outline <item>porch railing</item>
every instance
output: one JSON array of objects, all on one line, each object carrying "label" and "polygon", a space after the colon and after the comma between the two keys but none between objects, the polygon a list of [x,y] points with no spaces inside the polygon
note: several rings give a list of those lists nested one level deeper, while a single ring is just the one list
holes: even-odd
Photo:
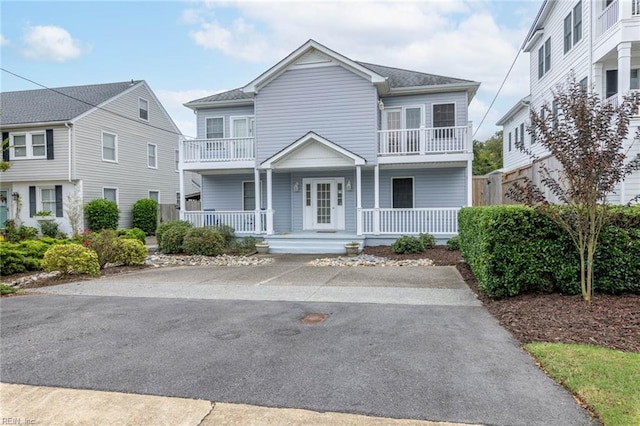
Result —
[{"label": "porch railing", "polygon": [[260,211],[261,223],[260,229],[256,232],[255,223],[255,211],[185,211],[183,216],[185,221],[192,223],[196,227],[213,227],[221,225],[226,225],[232,227],[237,234],[245,234],[266,233],[267,211]]},{"label": "porch railing", "polygon": [[596,21],[597,35],[600,36],[610,28],[618,21],[619,17],[619,4],[618,0],[615,0],[604,9],[598,16]]},{"label": "porch railing", "polygon": [[363,234],[416,234],[420,233],[441,234],[454,234],[458,232],[457,218],[460,208],[430,208],[396,209],[382,208],[380,209],[361,209],[362,214]]},{"label": "porch railing", "polygon": [[457,126],[453,127],[408,129],[392,130],[379,130],[378,155],[382,156],[403,155],[416,155],[435,154],[455,152],[466,152],[469,148],[469,126]]},{"label": "porch railing", "polygon": [[245,138],[207,139],[184,140],[183,153],[185,163],[200,162],[250,161],[255,159],[255,140],[252,136]]}]

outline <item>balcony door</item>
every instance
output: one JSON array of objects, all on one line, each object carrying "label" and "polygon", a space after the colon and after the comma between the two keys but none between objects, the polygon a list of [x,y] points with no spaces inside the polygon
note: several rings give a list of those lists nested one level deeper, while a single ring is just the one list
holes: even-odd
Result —
[{"label": "balcony door", "polygon": [[303,179],[303,229],[317,231],[330,231],[345,230],[344,186],[344,178],[314,178],[312,179]]},{"label": "balcony door", "polygon": [[422,125],[423,109],[421,106],[410,106],[401,108],[389,108],[384,110],[383,119],[383,130],[386,130],[386,146],[381,148],[387,152],[392,153],[417,153],[420,148],[420,132],[419,130]]}]

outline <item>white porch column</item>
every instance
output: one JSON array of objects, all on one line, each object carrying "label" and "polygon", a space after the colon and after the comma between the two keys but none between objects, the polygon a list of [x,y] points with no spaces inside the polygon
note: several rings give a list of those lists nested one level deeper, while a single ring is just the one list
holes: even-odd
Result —
[{"label": "white porch column", "polygon": [[362,201],[361,186],[362,188],[361,181],[361,166],[357,164],[356,169],[356,200],[357,214],[356,218],[357,230],[357,235],[359,236],[363,234],[362,213]]},{"label": "white porch column", "polygon": [[603,86],[604,86],[603,73],[604,75],[603,69],[603,65],[602,61],[597,63],[593,64],[593,81],[587,83],[591,86],[587,88],[589,89],[593,88],[593,92],[599,96],[601,100],[604,100],[603,95],[604,91]]},{"label": "white porch column", "polygon": [[373,218],[374,228],[374,234],[379,236],[380,232],[380,217],[379,182],[379,164],[374,165],[374,214]]},{"label": "white porch column", "polygon": [[473,177],[472,160],[468,160],[467,165],[467,206],[472,206],[473,201],[472,192],[473,184],[472,186],[473,179],[472,181]]},{"label": "white porch column", "polygon": [[259,234],[262,228],[261,225],[261,216],[260,212],[261,212],[260,208],[261,204],[260,183],[260,170],[256,167],[254,170],[254,182],[255,194],[254,229],[254,234]]},{"label": "white porch column", "polygon": [[618,52],[618,99],[620,104],[622,101],[622,97],[628,94],[630,90],[630,81],[631,59],[631,42],[625,42],[619,44],[617,48]]},{"label": "white porch column", "polygon": [[266,227],[267,235],[273,235],[273,218],[272,195],[272,169],[267,169],[266,174],[267,172],[267,225]]},{"label": "white porch column", "polygon": [[[179,142],[179,162],[178,166],[179,176],[179,212],[179,216],[180,220],[184,220],[186,206],[185,197],[184,172],[183,168],[184,150],[184,140],[181,139]],[[202,193],[201,198],[202,200]]]}]

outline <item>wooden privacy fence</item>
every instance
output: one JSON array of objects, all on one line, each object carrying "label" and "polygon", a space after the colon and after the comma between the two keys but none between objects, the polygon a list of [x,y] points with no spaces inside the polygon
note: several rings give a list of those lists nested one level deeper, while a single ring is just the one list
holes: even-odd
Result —
[{"label": "wooden privacy fence", "polygon": [[[174,204],[158,204],[158,210],[157,219],[159,224],[174,220],[179,220],[179,210],[178,205]],[[186,211],[199,211],[201,208],[201,204],[199,200],[186,200]]]},{"label": "wooden privacy fence", "polygon": [[472,206],[479,206],[498,205],[503,203],[503,185],[502,174],[498,172],[487,175],[473,177],[472,186]]}]

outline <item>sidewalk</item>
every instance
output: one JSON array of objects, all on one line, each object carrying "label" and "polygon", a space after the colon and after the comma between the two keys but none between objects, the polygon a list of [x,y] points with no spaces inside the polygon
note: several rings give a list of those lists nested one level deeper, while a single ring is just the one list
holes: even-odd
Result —
[{"label": "sidewalk", "polygon": [[243,425],[317,425],[321,426],[346,425],[381,426],[385,425],[398,426],[454,426],[460,424],[450,423],[394,419],[339,413],[326,412],[322,413],[299,409],[271,408],[238,404],[218,403],[202,400],[109,392],[0,383],[0,418],[10,424],[61,425],[161,425],[208,426]]}]

